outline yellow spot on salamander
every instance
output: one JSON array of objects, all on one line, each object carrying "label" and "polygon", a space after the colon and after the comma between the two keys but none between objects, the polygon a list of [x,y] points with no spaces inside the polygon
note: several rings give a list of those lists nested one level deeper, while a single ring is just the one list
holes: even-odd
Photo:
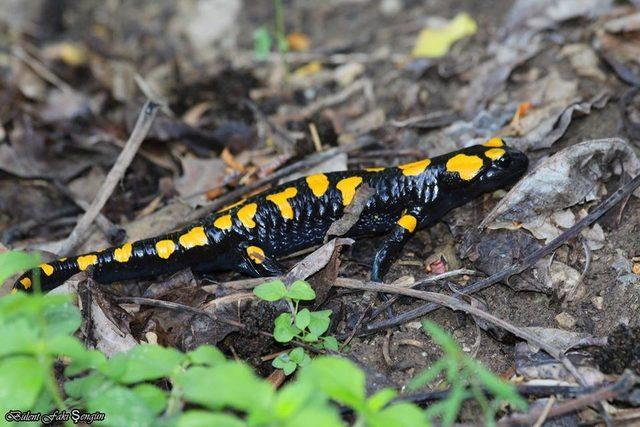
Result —
[{"label": "yellow spot on salamander", "polygon": [[204,230],[203,226],[197,226],[192,229],[187,233],[180,236],[179,241],[180,245],[187,249],[198,246],[203,246],[208,244],[208,239]]},{"label": "yellow spot on salamander", "polygon": [[40,264],[40,267],[43,272],[48,276],[50,276],[52,275],[54,271],[54,267],[49,264]]},{"label": "yellow spot on salamander", "polygon": [[171,240],[162,240],[157,242],[155,246],[157,254],[160,258],[168,259],[175,250],[175,243]]},{"label": "yellow spot on salamander", "polygon": [[251,203],[244,206],[238,210],[237,214],[238,218],[244,226],[248,228],[252,228],[256,226],[254,219],[253,219],[257,211],[257,203]]},{"label": "yellow spot on salamander", "polygon": [[130,258],[132,255],[132,244],[130,243],[125,243],[122,247],[118,248],[117,247],[114,251],[113,259],[117,261],[123,263],[128,262]]},{"label": "yellow spot on salamander", "polygon": [[370,168],[365,168],[365,171],[370,172],[379,172],[384,170],[386,168],[382,167],[368,167]]},{"label": "yellow spot on salamander", "polygon": [[336,184],[336,188],[341,192],[343,203],[346,206],[350,204],[354,196],[358,186],[362,183],[363,180],[362,177],[355,176],[353,177],[345,178],[341,180]]},{"label": "yellow spot on salamander", "polygon": [[248,255],[251,260],[257,264],[261,264],[264,261],[265,257],[264,251],[260,248],[256,246],[249,246],[246,250]]},{"label": "yellow spot on salamander", "polygon": [[221,216],[214,221],[214,226],[219,229],[224,230],[230,229],[232,226],[232,221],[231,216],[229,214]]},{"label": "yellow spot on salamander", "polygon": [[496,160],[500,158],[505,154],[505,150],[500,148],[494,148],[490,149],[485,152],[485,156],[493,160]]},{"label": "yellow spot on salamander", "polygon": [[19,280],[24,289],[28,289],[32,286],[32,282],[30,278],[26,277]]},{"label": "yellow spot on salamander", "polygon": [[17,293],[19,291],[15,288],[13,288],[10,293],[12,294],[12,295]]},{"label": "yellow spot on salamander", "polygon": [[448,160],[446,164],[446,170],[449,172],[457,172],[462,180],[471,180],[477,175],[483,166],[483,162],[481,158],[474,155],[470,156],[463,154],[457,154],[457,155]]},{"label": "yellow spot on salamander", "polygon": [[94,254],[90,254],[92,255],[86,255],[78,257],[77,260],[78,266],[81,271],[86,270],[89,266],[97,263],[98,259],[98,257]]},{"label": "yellow spot on salamander", "polygon": [[316,197],[320,197],[324,195],[327,190],[329,186],[329,181],[326,175],[322,173],[317,174],[306,177],[306,181],[309,187],[313,193]]},{"label": "yellow spot on salamander", "polygon": [[297,189],[294,187],[289,187],[279,193],[272,194],[267,196],[266,199],[276,204],[276,205],[280,211],[283,218],[289,219],[293,219],[294,213],[288,199],[295,197],[297,194]]},{"label": "yellow spot on salamander", "polygon": [[501,138],[495,137],[486,141],[483,145],[487,147],[498,147],[496,148],[502,147],[504,146],[504,142]]},{"label": "yellow spot on salamander", "polygon": [[424,159],[419,161],[411,163],[397,166],[402,172],[405,176],[416,176],[424,172],[431,162],[431,159]]},{"label": "yellow spot on salamander", "polygon": [[397,224],[404,228],[410,232],[414,231],[417,225],[417,220],[414,216],[410,215],[406,214],[408,215],[404,215],[398,220]]}]

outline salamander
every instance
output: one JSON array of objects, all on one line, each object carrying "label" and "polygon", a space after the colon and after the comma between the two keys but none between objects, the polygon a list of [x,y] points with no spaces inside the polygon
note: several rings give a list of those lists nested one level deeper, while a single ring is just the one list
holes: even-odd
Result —
[{"label": "salamander", "polygon": [[[347,233],[347,237],[359,238],[366,235],[387,234],[374,256],[371,272],[372,281],[381,281],[409,238],[418,230],[432,224],[452,209],[463,205],[480,195],[512,184],[518,180],[529,166],[526,154],[507,146],[501,138],[491,138],[481,145],[475,145],[440,156],[391,167],[314,174],[279,185],[241,201],[177,231],[151,238],[123,244],[119,246],[41,264],[39,270],[42,290],[51,290],[75,274],[93,266],[93,278],[99,283],[148,278],[189,268],[196,273],[231,270],[255,277],[279,275],[286,271],[277,259],[322,243],[331,224],[342,217],[346,207],[351,204],[359,187],[366,183],[373,190],[357,221]],[[33,272],[27,272],[16,281],[15,288],[28,291],[32,289]]]}]

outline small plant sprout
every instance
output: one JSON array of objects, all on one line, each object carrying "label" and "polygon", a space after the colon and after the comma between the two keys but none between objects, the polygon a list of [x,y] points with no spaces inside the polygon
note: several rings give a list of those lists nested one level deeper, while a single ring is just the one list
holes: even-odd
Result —
[{"label": "small plant sprout", "polygon": [[[422,324],[424,329],[444,351],[444,356],[433,364],[430,368],[419,374],[410,382],[409,388],[414,390],[427,385],[442,374],[450,387],[450,391],[447,398],[428,407],[425,413],[430,419],[438,419],[441,424],[445,426],[453,425],[457,418],[462,404],[469,399],[475,400],[481,408],[485,418],[485,425],[495,425],[495,413],[506,404],[510,405],[515,409],[524,411],[527,407],[527,403],[518,393],[516,387],[503,380],[485,368],[474,359],[465,354],[454,339],[433,322],[425,320]],[[486,396],[493,395],[492,401]]]},{"label": "small plant sprout", "polygon": [[[288,343],[296,339],[312,345],[320,349],[338,351],[338,342],[334,337],[322,335],[328,330],[330,323],[331,310],[310,311],[306,308],[299,309],[299,301],[309,301],[315,299],[315,292],[306,281],[299,280],[294,282],[288,287],[280,280],[276,280],[260,285],[254,289],[254,294],[263,300],[272,302],[285,300],[291,312],[282,313],[275,319],[273,333],[275,340],[281,343]],[[295,371],[295,366],[302,366],[309,356],[300,347],[287,354],[283,354],[274,360],[273,366],[284,370],[287,375]],[[296,350],[301,350],[294,355]]]}]

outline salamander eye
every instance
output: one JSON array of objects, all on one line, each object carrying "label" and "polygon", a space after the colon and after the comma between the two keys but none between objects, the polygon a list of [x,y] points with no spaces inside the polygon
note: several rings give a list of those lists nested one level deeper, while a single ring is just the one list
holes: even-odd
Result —
[{"label": "salamander eye", "polygon": [[505,169],[508,168],[511,163],[511,158],[508,154],[504,154],[504,155],[494,161],[494,163],[497,167],[501,169]]}]

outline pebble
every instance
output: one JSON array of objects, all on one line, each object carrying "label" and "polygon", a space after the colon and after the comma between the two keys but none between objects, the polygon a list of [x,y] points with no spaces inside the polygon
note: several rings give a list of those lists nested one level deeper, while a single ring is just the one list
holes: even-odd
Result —
[{"label": "pebble", "polygon": [[599,296],[595,296],[591,298],[591,301],[594,307],[598,310],[602,310],[603,308],[603,297]]},{"label": "pebble", "polygon": [[388,16],[393,16],[399,13],[403,9],[403,4],[401,0],[382,0],[380,4],[380,10],[383,15]]},{"label": "pebble", "polygon": [[572,329],[576,324],[577,320],[573,316],[568,313],[564,312],[562,312],[556,316],[555,317],[556,322],[563,328],[568,329]]}]

